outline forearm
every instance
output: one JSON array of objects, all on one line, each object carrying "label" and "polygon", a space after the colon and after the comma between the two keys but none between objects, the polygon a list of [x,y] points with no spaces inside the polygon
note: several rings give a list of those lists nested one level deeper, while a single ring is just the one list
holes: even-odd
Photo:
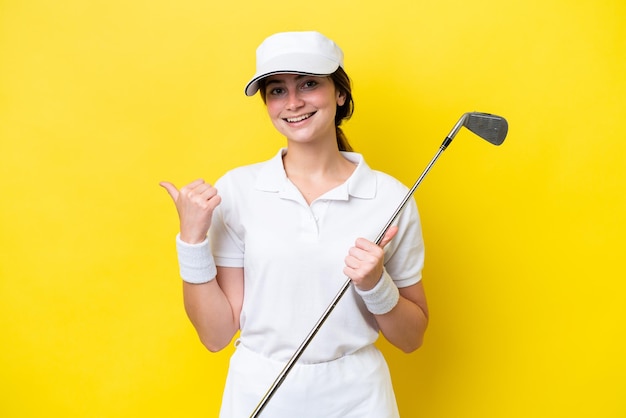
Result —
[{"label": "forearm", "polygon": [[220,287],[217,280],[213,280],[203,284],[192,284],[183,282],[183,288],[184,304],[186,312],[196,331],[201,341],[210,351],[215,352],[220,350],[228,345],[239,328],[239,322],[238,317],[234,314],[233,309],[227,297]]},{"label": "forearm", "polygon": [[365,291],[356,288],[357,292],[362,298],[368,310],[373,313],[381,331],[387,340],[395,346],[408,353],[414,351],[422,345],[423,338],[428,322],[428,313],[425,293],[421,281],[412,285],[398,289],[392,278],[385,271],[378,282],[372,289]]},{"label": "forearm", "polygon": [[[403,351],[408,353],[416,350],[422,345],[424,336],[428,323],[428,314],[426,308],[421,306],[411,299],[415,299],[415,288],[406,293],[400,288],[400,297],[397,304],[392,310],[385,314],[379,315],[374,315],[382,333],[389,342]],[[402,294],[409,293],[410,300]]]},{"label": "forearm", "polygon": [[238,312],[243,296],[243,270],[239,268],[220,268],[216,267],[207,238],[198,243],[190,244],[184,241],[182,235],[177,238],[177,250],[181,277],[183,281],[183,293],[185,309],[190,320],[194,326],[202,343],[211,351],[219,351],[229,343],[239,327]]}]

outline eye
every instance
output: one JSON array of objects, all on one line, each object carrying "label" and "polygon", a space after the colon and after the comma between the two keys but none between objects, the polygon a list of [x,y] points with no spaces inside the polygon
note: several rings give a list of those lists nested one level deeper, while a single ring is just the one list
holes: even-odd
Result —
[{"label": "eye", "polygon": [[273,88],[269,88],[266,94],[269,95],[274,96],[278,96],[284,94],[284,89],[281,87],[275,87]]},{"label": "eye", "polygon": [[319,84],[318,83],[317,81],[313,79],[308,79],[310,80],[306,80],[302,85],[302,88],[306,89],[310,89],[315,87]]}]

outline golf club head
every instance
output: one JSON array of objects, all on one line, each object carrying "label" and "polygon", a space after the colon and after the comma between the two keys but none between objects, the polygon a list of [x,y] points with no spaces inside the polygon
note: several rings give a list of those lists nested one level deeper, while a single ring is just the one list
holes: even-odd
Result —
[{"label": "golf club head", "polygon": [[469,130],[492,144],[497,145],[502,144],[506,137],[508,130],[508,122],[502,117],[492,114],[477,112],[472,112],[467,114],[463,124]]}]

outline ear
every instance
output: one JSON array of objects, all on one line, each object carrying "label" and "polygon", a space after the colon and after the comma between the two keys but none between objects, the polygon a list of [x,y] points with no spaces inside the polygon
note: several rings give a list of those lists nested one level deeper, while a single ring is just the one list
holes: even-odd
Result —
[{"label": "ear", "polygon": [[336,97],[337,104],[338,106],[342,106],[345,104],[346,100],[346,93],[341,91],[337,91],[337,95],[336,93],[337,99]]}]

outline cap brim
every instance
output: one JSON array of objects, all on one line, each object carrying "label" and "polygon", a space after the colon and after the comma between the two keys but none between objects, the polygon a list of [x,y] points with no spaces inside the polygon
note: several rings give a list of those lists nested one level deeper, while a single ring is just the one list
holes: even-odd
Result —
[{"label": "cap brim", "polygon": [[325,76],[333,73],[341,66],[335,60],[329,59],[320,59],[320,55],[302,54],[289,54],[280,56],[266,62],[258,69],[256,73],[246,86],[244,91],[247,96],[252,96],[259,90],[259,80],[272,75],[286,73],[319,76]]},{"label": "cap brim", "polygon": [[303,72],[288,70],[279,70],[273,72],[261,74],[252,79],[245,87],[245,94],[248,96],[254,96],[259,89],[259,81],[267,77],[278,74],[288,74],[307,75],[323,77],[331,73],[311,73]]}]

